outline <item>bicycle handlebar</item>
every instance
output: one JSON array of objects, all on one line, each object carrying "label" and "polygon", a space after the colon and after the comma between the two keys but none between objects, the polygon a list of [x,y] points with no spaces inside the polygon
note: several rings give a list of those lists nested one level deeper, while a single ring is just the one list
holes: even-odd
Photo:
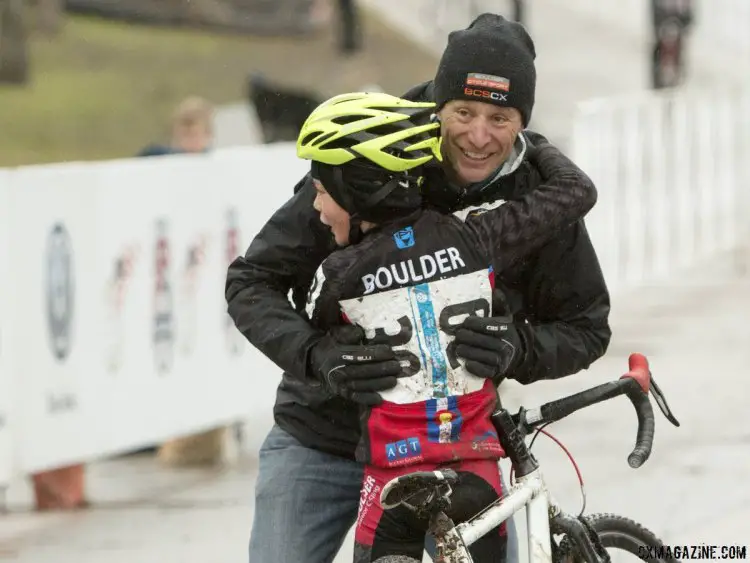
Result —
[{"label": "bicycle handlebar", "polygon": [[[651,452],[655,428],[654,414],[648,395],[650,388],[651,376],[647,359],[641,354],[632,354],[629,358],[629,371],[618,380],[606,383],[561,399],[544,404],[538,409],[538,413],[522,409],[513,417],[514,421],[524,434],[541,425],[560,420],[581,409],[624,394],[629,398],[637,414],[638,424],[636,445],[628,457],[628,462],[631,467],[638,468],[649,458]],[[680,424],[665,412],[670,421],[677,426]]]}]

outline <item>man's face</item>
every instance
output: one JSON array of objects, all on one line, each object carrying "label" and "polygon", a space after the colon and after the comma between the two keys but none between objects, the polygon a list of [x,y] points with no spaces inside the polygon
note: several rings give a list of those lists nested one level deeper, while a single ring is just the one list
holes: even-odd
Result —
[{"label": "man's face", "polygon": [[174,130],[173,141],[174,146],[185,153],[200,153],[205,151],[210,145],[212,141],[212,133],[210,127],[203,123],[195,123],[188,125],[177,125]]},{"label": "man's face", "polygon": [[451,167],[457,182],[462,185],[483,181],[506,161],[512,150],[518,134],[523,128],[521,115],[518,109],[498,106],[484,102],[460,100],[452,100],[444,105],[438,113],[441,123],[442,147],[443,155]]},{"label": "man's face", "polygon": [[316,197],[313,204],[314,208],[320,215],[320,221],[329,227],[333,235],[337,245],[344,246],[349,243],[350,221],[350,214],[335,202],[335,201],[325,189],[322,183],[317,180],[313,180],[316,191]]}]

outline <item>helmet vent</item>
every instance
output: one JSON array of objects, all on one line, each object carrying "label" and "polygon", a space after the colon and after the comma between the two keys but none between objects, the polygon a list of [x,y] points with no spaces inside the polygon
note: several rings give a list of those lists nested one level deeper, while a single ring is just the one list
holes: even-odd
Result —
[{"label": "helmet vent", "polygon": [[354,115],[347,115],[345,116],[338,116],[331,119],[332,122],[341,125],[345,125],[354,122],[359,121],[368,117],[363,115],[362,116]]},{"label": "helmet vent", "polygon": [[316,136],[318,137],[314,139],[311,144],[314,146],[319,145],[327,139],[333,136],[335,134],[332,132],[327,132]]}]

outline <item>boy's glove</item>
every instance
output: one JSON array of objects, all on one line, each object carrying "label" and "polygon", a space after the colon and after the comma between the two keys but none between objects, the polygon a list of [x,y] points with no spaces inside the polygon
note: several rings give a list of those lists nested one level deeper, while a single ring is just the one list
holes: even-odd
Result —
[{"label": "boy's glove", "polygon": [[393,388],[396,384],[396,378],[403,373],[392,349],[386,345],[375,345],[361,344],[364,340],[364,331],[359,327],[352,325],[344,325],[333,330],[327,334],[311,349],[310,360],[315,376],[335,394],[361,404],[370,406],[380,404],[382,399],[378,392]]}]

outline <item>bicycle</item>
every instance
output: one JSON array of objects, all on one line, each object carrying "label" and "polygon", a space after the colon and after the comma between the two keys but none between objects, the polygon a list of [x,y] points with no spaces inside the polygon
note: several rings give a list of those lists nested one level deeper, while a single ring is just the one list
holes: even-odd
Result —
[{"label": "bicycle", "polygon": [[[521,407],[515,416],[502,407],[492,415],[502,445],[517,475],[516,482],[507,494],[467,521],[457,525],[443,512],[449,507],[452,488],[458,481],[458,475],[451,469],[415,472],[392,479],[383,488],[380,499],[384,510],[404,506],[429,520],[429,533],[435,538],[437,547],[434,563],[473,563],[467,548],[525,506],[527,513],[529,563],[609,563],[610,559],[607,548],[622,549],[647,561],[674,562],[674,558],[662,556],[662,542],[648,529],[624,517],[608,514],[580,515],[576,517],[561,510],[551,497],[545,485],[540,466],[524,440],[533,430],[542,431],[543,427],[591,405],[623,395],[629,398],[635,409],[638,420],[637,441],[627,461],[632,468],[639,468],[650,456],[655,427],[653,410],[649,398],[650,391],[664,415],[676,428],[680,425],[670,410],[662,392],[652,377],[646,356],[632,353],[629,359],[629,372],[618,379],[529,410]],[[379,558],[375,563],[420,563],[412,558],[388,556]],[[554,535],[562,535],[560,541],[555,541]]]}]

